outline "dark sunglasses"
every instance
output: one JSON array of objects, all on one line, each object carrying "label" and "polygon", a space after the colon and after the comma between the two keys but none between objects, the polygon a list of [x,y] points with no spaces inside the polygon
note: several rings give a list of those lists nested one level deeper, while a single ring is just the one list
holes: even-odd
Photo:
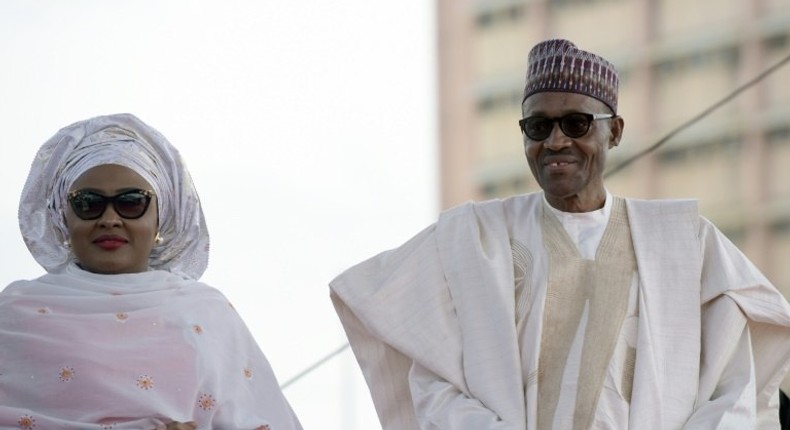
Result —
[{"label": "dark sunglasses", "polygon": [[112,204],[115,211],[120,217],[127,219],[138,219],[144,215],[149,205],[153,195],[152,191],[146,190],[134,189],[112,196],[105,196],[92,191],[82,190],[77,190],[68,194],[68,200],[72,209],[76,216],[83,220],[94,220],[101,217],[110,203]]},{"label": "dark sunglasses", "polygon": [[613,118],[617,115],[606,114],[570,113],[561,117],[552,118],[540,116],[532,116],[519,120],[519,125],[523,133],[532,140],[539,141],[547,139],[550,135],[553,129],[555,122],[558,122],[561,130],[565,135],[571,138],[580,138],[588,133],[591,123],[596,120]]}]

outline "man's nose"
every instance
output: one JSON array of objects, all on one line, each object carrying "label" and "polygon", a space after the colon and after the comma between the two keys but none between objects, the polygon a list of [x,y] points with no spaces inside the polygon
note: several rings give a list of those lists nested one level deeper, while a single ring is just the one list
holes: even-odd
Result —
[{"label": "man's nose", "polygon": [[561,129],[559,123],[554,123],[550,135],[544,140],[543,144],[545,148],[557,151],[570,146],[572,143],[572,139],[567,136]]}]

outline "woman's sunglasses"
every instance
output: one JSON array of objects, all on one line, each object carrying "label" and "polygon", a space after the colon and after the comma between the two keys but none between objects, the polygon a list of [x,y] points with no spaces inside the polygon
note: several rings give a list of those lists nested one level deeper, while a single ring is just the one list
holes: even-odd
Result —
[{"label": "woman's sunglasses", "polygon": [[149,190],[134,189],[112,196],[105,196],[92,191],[82,190],[77,190],[68,194],[68,200],[72,209],[76,216],[83,220],[94,220],[101,217],[110,203],[112,204],[115,211],[120,217],[127,219],[138,219],[144,215],[154,194]]}]

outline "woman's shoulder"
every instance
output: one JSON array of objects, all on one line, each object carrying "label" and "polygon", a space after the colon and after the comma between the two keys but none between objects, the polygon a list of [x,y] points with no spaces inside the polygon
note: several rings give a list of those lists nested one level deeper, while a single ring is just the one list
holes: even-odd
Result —
[{"label": "woman's shoulder", "polygon": [[35,291],[36,287],[45,283],[47,278],[51,276],[50,274],[45,274],[36,278],[28,279],[20,279],[13,281],[2,290],[2,294],[8,294],[21,295]]}]

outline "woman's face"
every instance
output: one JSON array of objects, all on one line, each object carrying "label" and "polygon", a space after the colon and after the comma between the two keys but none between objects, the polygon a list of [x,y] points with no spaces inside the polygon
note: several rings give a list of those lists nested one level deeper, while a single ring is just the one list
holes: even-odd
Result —
[{"label": "woman's face", "polygon": [[[131,273],[147,271],[149,256],[154,245],[158,227],[158,221],[156,196],[153,196],[143,215],[135,219],[125,218],[118,213],[114,204],[108,203],[103,213],[98,218],[90,220],[82,219],[76,215],[70,203],[65,216],[72,250],[80,267],[90,272],[106,274]],[[124,166],[109,164],[97,166],[86,171],[75,181],[69,190],[70,194],[76,191],[89,191],[102,196],[111,197],[132,190],[150,190],[154,189],[142,177],[132,170]]]}]

